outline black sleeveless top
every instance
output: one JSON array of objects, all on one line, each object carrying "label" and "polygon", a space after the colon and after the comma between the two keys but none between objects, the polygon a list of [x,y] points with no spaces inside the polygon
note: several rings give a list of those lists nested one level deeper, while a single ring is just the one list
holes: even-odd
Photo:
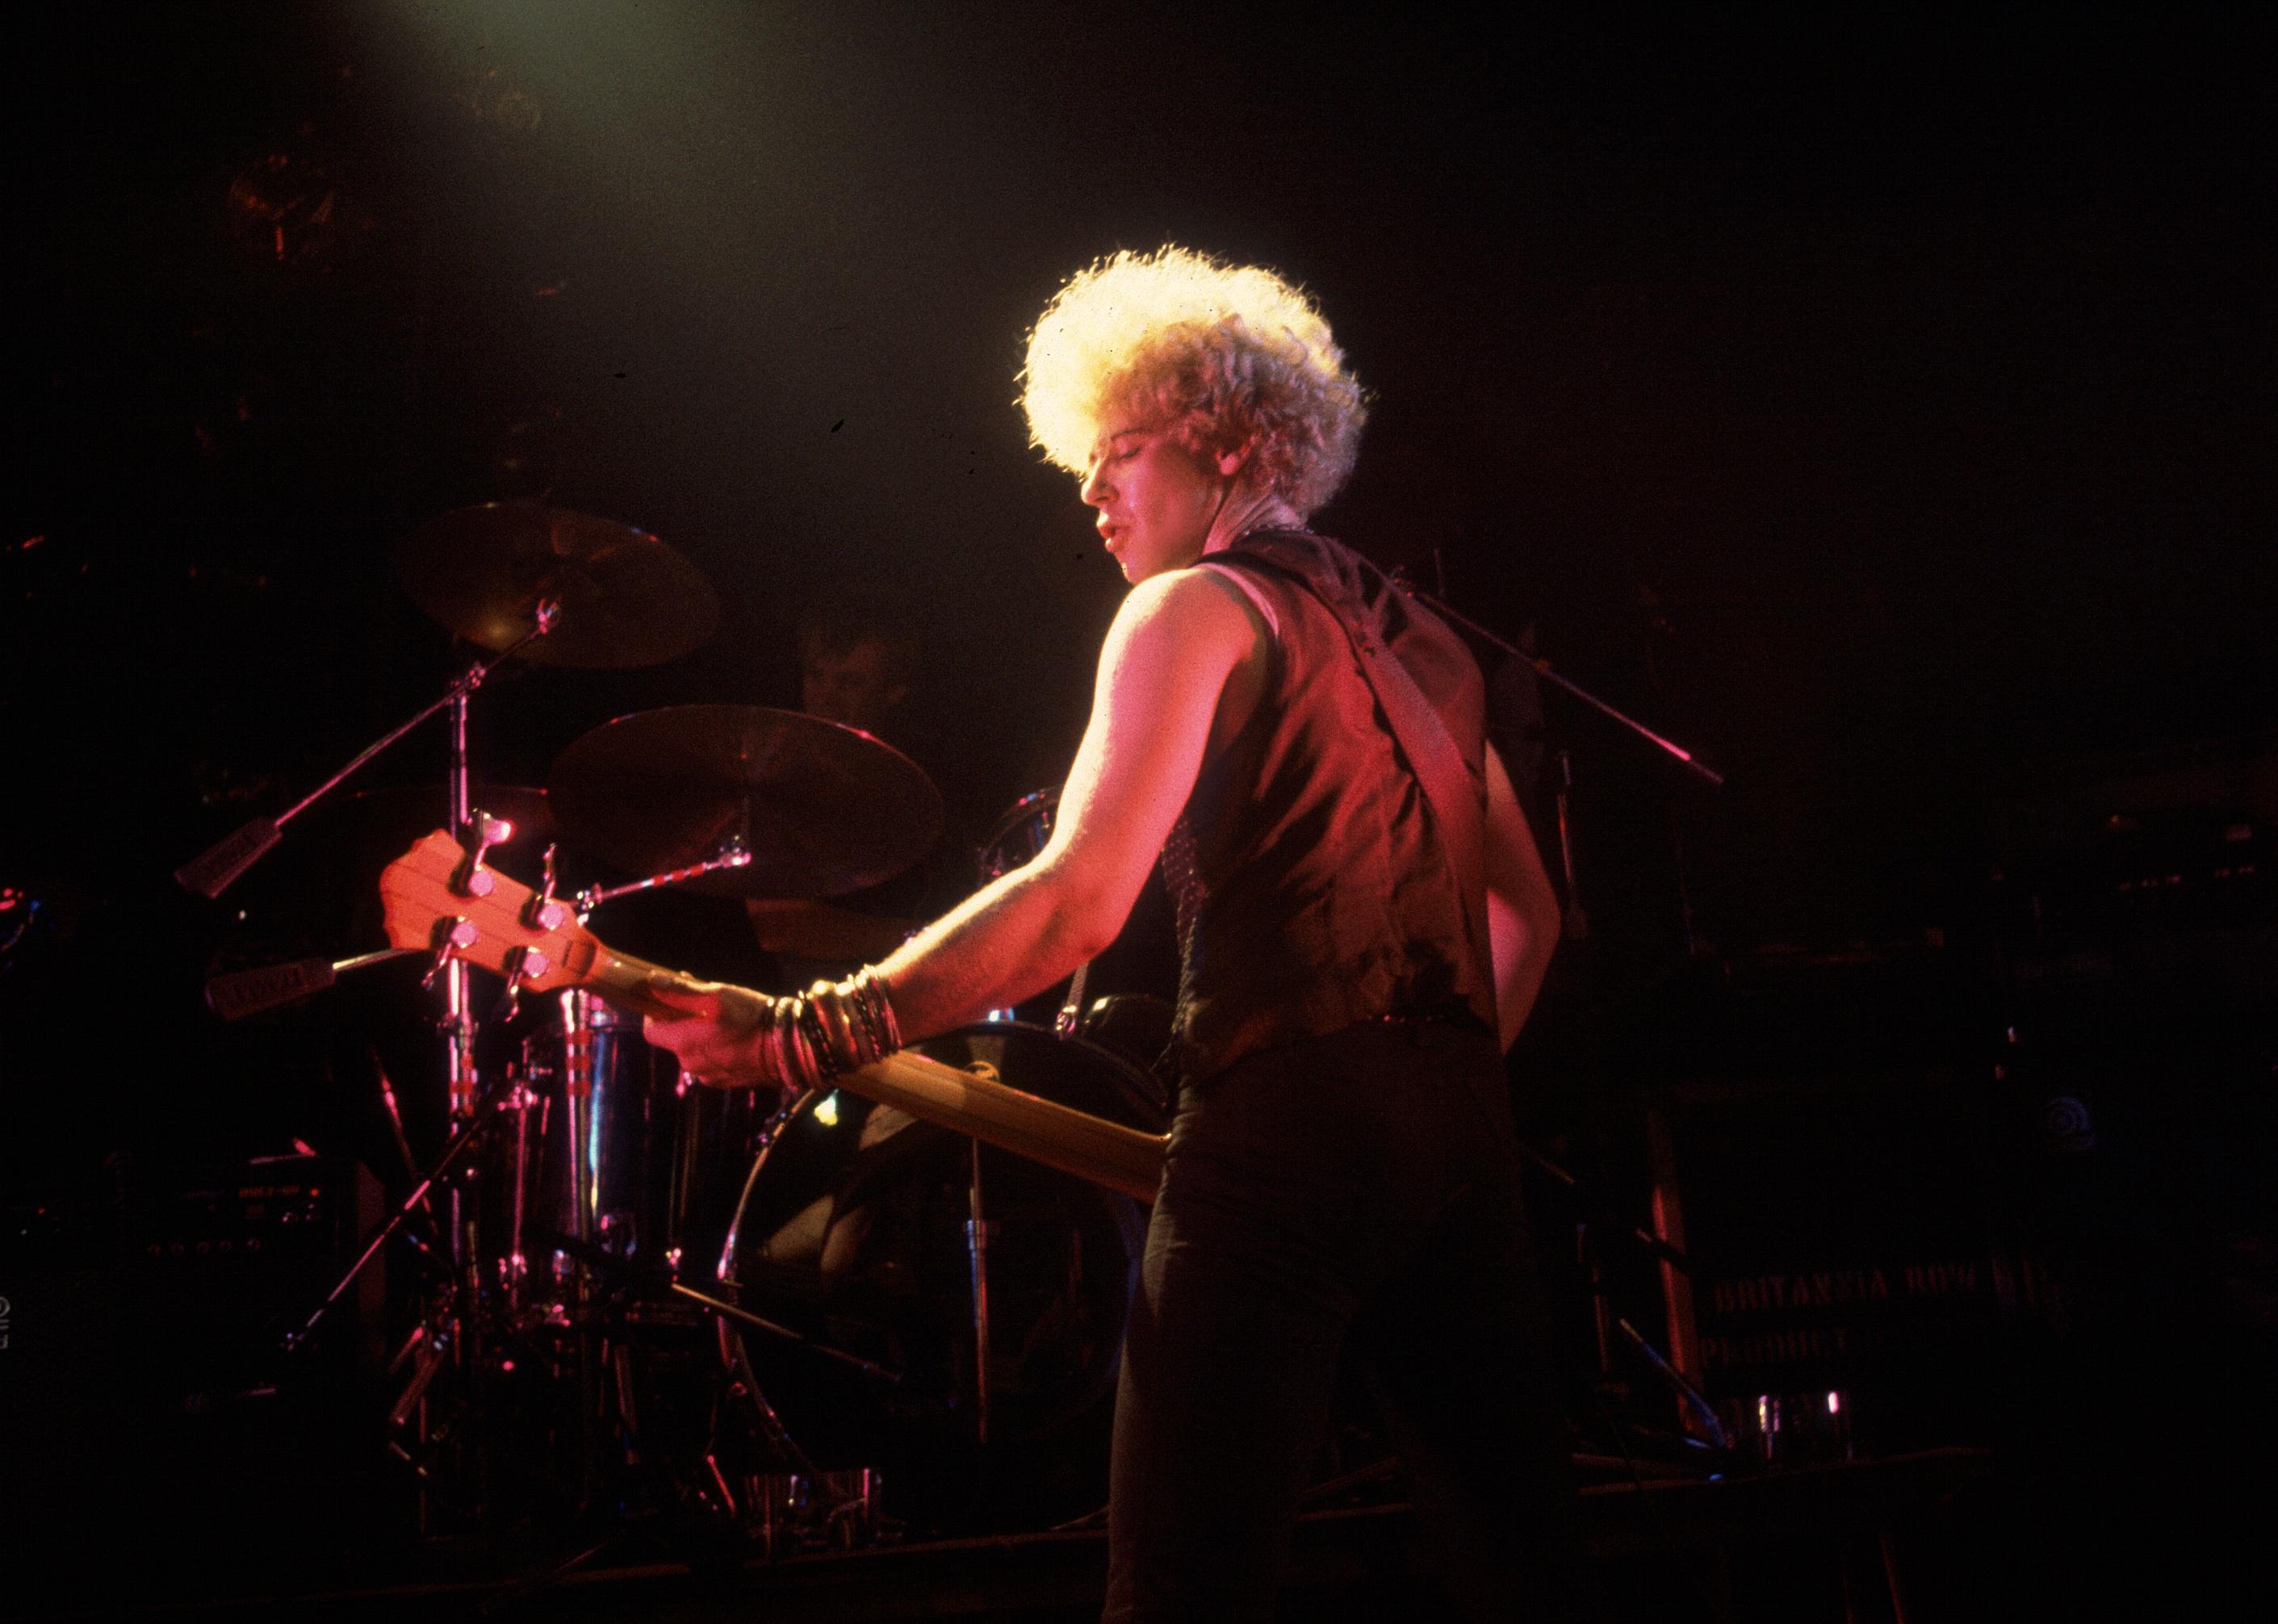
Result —
[{"label": "black sleeveless top", "polygon": [[1448,726],[1484,797],[1485,686],[1470,652],[1449,629],[1346,546],[1304,531],[1253,532],[1202,562],[1231,570],[1270,626],[1269,668],[1255,712],[1239,733],[1207,759],[1163,856],[1166,884],[1179,907],[1181,969],[1170,1062],[1187,1081],[1206,1077],[1250,1051],[1389,1014],[1469,1016],[1494,1026],[1493,987],[1472,970],[1459,892],[1422,788],[1393,737],[1338,617],[1365,628],[1399,660]]}]

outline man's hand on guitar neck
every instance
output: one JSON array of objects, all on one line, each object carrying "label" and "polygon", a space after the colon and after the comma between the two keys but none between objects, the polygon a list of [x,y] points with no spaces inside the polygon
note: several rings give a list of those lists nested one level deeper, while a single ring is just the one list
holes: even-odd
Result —
[{"label": "man's hand on guitar neck", "polygon": [[655,1001],[684,1013],[684,1018],[669,1019],[653,1014],[644,1018],[644,1033],[649,1043],[673,1052],[684,1071],[707,1085],[725,1087],[784,1085],[761,1041],[777,1000],[740,986],[707,981],[669,972],[651,975],[646,988]]},{"label": "man's hand on guitar neck", "polygon": [[652,972],[644,986],[646,997],[685,1018],[650,1014],[645,1018],[645,1033],[651,1041],[675,1053],[685,1071],[701,1081],[717,1086],[775,1086],[803,1093],[828,1086],[838,1077],[867,1067],[901,1048],[902,1038],[885,985],[868,966],[837,984],[818,980],[802,996],[770,997],[735,985],[707,982],[665,971]]}]

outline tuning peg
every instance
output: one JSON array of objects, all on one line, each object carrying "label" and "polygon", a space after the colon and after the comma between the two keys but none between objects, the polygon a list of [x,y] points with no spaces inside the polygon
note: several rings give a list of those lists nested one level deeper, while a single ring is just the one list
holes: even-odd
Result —
[{"label": "tuning peg", "polygon": [[511,1021],[518,1013],[521,990],[525,983],[545,975],[550,967],[550,961],[541,950],[527,944],[511,949],[504,962],[505,983],[499,999],[488,1018],[491,1022]]},{"label": "tuning peg", "polygon": [[549,844],[543,853],[543,880],[540,888],[528,898],[522,911],[522,922],[529,928],[544,931],[555,930],[569,920],[569,909],[555,898],[556,876],[555,863],[556,846]]},{"label": "tuning peg", "polygon": [[435,981],[453,957],[461,950],[474,944],[479,938],[479,930],[462,916],[437,920],[434,934],[434,958],[422,982],[423,989],[432,990]]},{"label": "tuning peg", "polygon": [[475,844],[452,877],[451,887],[460,896],[478,897],[489,896],[495,886],[495,876],[483,865],[488,850],[512,838],[515,826],[508,820],[497,818],[478,808],[470,812],[468,827],[474,834]]}]

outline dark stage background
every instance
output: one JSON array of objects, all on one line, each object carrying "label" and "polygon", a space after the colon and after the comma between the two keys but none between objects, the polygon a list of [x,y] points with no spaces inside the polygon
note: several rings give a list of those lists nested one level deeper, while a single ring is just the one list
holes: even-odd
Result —
[{"label": "dark stage background", "polygon": [[[2025,1542],[2075,1551],[2127,1518],[2078,1484],[2188,1483],[2246,1444],[2278,1299],[2270,1192],[2278,804],[2270,32],[2244,8],[1869,20],[1819,8],[1644,27],[1510,10],[1368,19],[1300,7],[415,3],[48,8],[9,51],[11,472],[0,506],[0,1166],[13,1216],[6,1406],[66,1438],[110,1380],[61,1355],[29,1378],[54,1281],[98,1277],[148,1193],[205,1165],[304,1147],[401,1183],[357,1052],[417,1019],[413,978],[387,972],[293,1015],[224,1028],[198,995],[216,970],[379,946],[366,891],[365,834],[322,807],[219,904],[183,894],[169,871],[252,814],[279,812],[447,679],[454,650],[396,584],[394,539],[446,508],[520,495],[649,528],[701,566],[723,603],[719,635],[677,663],[629,673],[532,670],[495,681],[476,707],[480,772],[530,784],[588,727],[669,703],[796,703],[795,611],[847,583],[889,583],[918,608],[928,651],[907,742],[943,784],[961,842],[1065,768],[1120,584],[1065,477],[1040,465],[1012,403],[1025,327],[1061,277],[1098,254],[1175,241],[1278,267],[1313,290],[1377,402],[1356,481],[1321,521],[1728,774],[1715,791],[1584,708],[1503,674],[1507,729],[1547,842],[1556,751],[1568,755],[1582,939],[1568,943],[1517,1071],[1540,1133],[1641,1217],[1657,1113],[1697,1213],[1726,1211],[1731,1254],[1800,1258],[1831,1230],[1827,1168],[1881,1167],[1891,1207],[1869,1250],[1984,1258],[1993,1346],[1891,1392],[1887,1441],[2007,1440]],[[690,905],[640,924],[693,969],[738,973],[745,951],[731,904]],[[434,727],[354,784],[440,786]],[[424,1148],[438,1131],[440,1081],[396,1077]],[[1933,1078],[1936,1106],[1860,1106],[1893,1076]],[[141,1331],[133,1382],[174,1381]]]}]

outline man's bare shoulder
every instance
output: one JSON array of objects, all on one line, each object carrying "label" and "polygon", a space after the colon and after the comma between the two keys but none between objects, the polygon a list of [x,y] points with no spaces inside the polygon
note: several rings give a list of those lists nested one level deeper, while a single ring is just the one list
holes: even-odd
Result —
[{"label": "man's bare shoulder", "polygon": [[1134,586],[1118,613],[1113,636],[1160,636],[1182,641],[1192,639],[1247,649],[1265,628],[1247,596],[1219,570],[1198,565],[1164,572]]}]

